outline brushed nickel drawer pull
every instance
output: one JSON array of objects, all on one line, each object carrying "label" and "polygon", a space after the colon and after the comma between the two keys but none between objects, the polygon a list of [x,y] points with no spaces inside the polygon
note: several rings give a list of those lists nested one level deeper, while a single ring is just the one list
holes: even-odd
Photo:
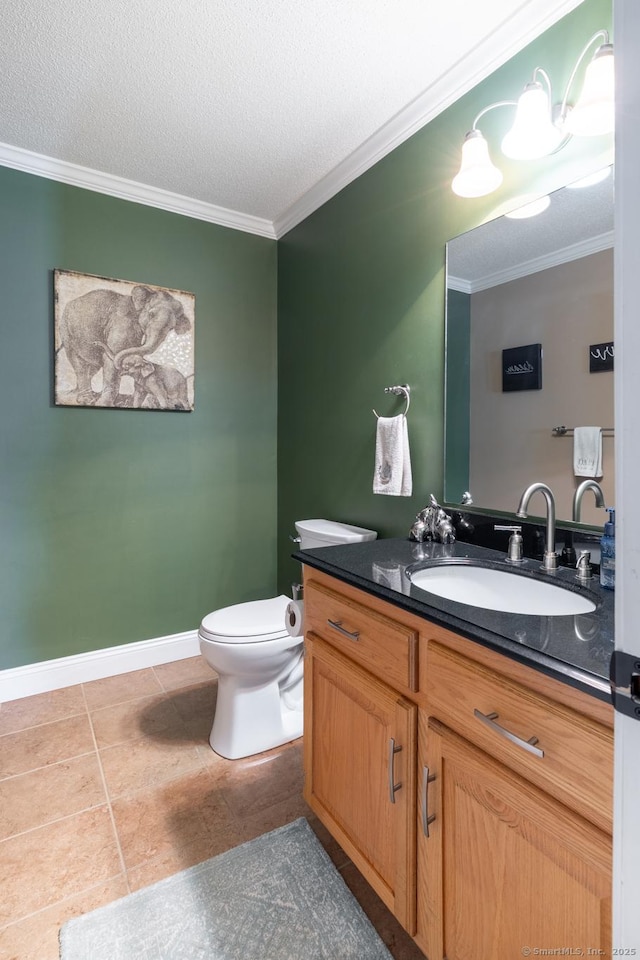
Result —
[{"label": "brushed nickel drawer pull", "polygon": [[395,742],[394,738],[390,738],[389,744],[388,765],[389,793],[389,799],[391,803],[395,803],[395,792],[399,790],[402,786],[401,782],[396,784],[395,779],[394,764],[395,754],[402,751],[402,746],[397,746]]},{"label": "brushed nickel drawer pull", "polygon": [[491,729],[507,739],[511,742],[540,758],[544,758],[544,751],[535,745],[538,743],[538,738],[534,736],[527,740],[522,739],[495,722],[500,717],[498,713],[493,712],[485,715],[477,709],[474,709],[474,716],[483,722]]},{"label": "brushed nickel drawer pull", "polygon": [[436,780],[436,775],[429,772],[429,766],[423,766],[422,789],[422,825],[424,836],[428,838],[430,835],[429,828],[430,824],[434,822],[436,818],[436,814],[428,815],[428,784]]},{"label": "brushed nickel drawer pull", "polygon": [[342,621],[333,621],[329,618],[328,621],[329,625],[343,635],[354,641],[358,641],[360,635],[358,631],[351,632],[345,629],[342,625]]}]

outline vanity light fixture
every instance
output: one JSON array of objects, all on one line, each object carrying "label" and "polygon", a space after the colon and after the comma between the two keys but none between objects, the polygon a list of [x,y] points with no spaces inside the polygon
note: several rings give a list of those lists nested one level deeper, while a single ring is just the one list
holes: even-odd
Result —
[{"label": "vanity light fixture", "polygon": [[[537,159],[558,151],[574,136],[591,136],[609,133],[613,130],[614,116],[614,88],[613,49],[607,30],[602,30],[592,36],[583,49],[571,73],[562,102],[554,108],[550,78],[542,67],[535,68],[518,101],[506,100],[490,104],[477,115],[463,143],[460,170],[451,183],[453,192],[464,198],[484,196],[496,190],[502,181],[502,172],[492,163],[487,142],[477,125],[479,121],[488,111],[499,107],[516,106],[516,115],[512,126],[502,140],[502,153],[512,159]],[[582,91],[575,106],[571,107],[568,100],[577,73],[586,55],[596,41],[601,41],[586,69]]]}]

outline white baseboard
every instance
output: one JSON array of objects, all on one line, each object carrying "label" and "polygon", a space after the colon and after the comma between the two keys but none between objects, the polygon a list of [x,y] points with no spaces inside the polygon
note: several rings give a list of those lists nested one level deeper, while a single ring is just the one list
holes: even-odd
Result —
[{"label": "white baseboard", "polygon": [[200,653],[197,629],[169,636],[141,641],[4,670],[0,672],[0,703],[73,685],[195,656]]}]

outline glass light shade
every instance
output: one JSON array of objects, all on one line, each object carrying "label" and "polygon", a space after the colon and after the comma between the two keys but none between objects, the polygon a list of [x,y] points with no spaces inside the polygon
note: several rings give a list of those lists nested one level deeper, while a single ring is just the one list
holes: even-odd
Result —
[{"label": "glass light shade", "polygon": [[563,138],[563,133],[555,127],[551,120],[551,113],[548,95],[540,83],[535,81],[527,84],[518,102],[514,124],[502,140],[502,150],[505,155],[514,159],[533,159],[545,156],[557,148]]},{"label": "glass light shade", "polygon": [[471,130],[466,136],[462,148],[462,154],[460,170],[452,182],[452,190],[459,196],[466,198],[472,198],[484,196],[492,192],[501,184],[503,176],[500,170],[493,164],[489,155],[487,142],[479,130]]},{"label": "glass light shade", "polygon": [[570,111],[565,122],[565,128],[567,132],[577,136],[593,136],[613,132],[615,117],[614,84],[614,65],[613,46],[605,43],[599,47],[587,68],[583,88],[577,103]]}]

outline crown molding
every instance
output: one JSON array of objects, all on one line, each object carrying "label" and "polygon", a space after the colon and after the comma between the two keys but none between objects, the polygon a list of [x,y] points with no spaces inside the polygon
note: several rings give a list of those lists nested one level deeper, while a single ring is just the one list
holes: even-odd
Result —
[{"label": "crown molding", "polygon": [[26,150],[4,143],[0,143],[0,165],[118,198],[165,210],[181,215],[276,240],[275,228],[270,221],[220,207],[171,192]]},{"label": "crown molding", "polygon": [[474,293],[578,259],[585,257],[603,250],[612,248],[614,244],[614,232],[610,231],[588,239],[516,265],[484,276],[472,281],[451,276],[447,278],[447,288],[469,294]]},{"label": "crown molding", "polygon": [[[537,1],[535,11],[530,11],[531,3],[526,3],[490,36],[451,68],[430,87],[396,115],[274,221],[275,234],[279,239],[400,145],[497,69],[564,16],[580,5],[583,0],[547,0],[542,11]],[[464,62],[464,80],[460,78],[460,62]]]}]

